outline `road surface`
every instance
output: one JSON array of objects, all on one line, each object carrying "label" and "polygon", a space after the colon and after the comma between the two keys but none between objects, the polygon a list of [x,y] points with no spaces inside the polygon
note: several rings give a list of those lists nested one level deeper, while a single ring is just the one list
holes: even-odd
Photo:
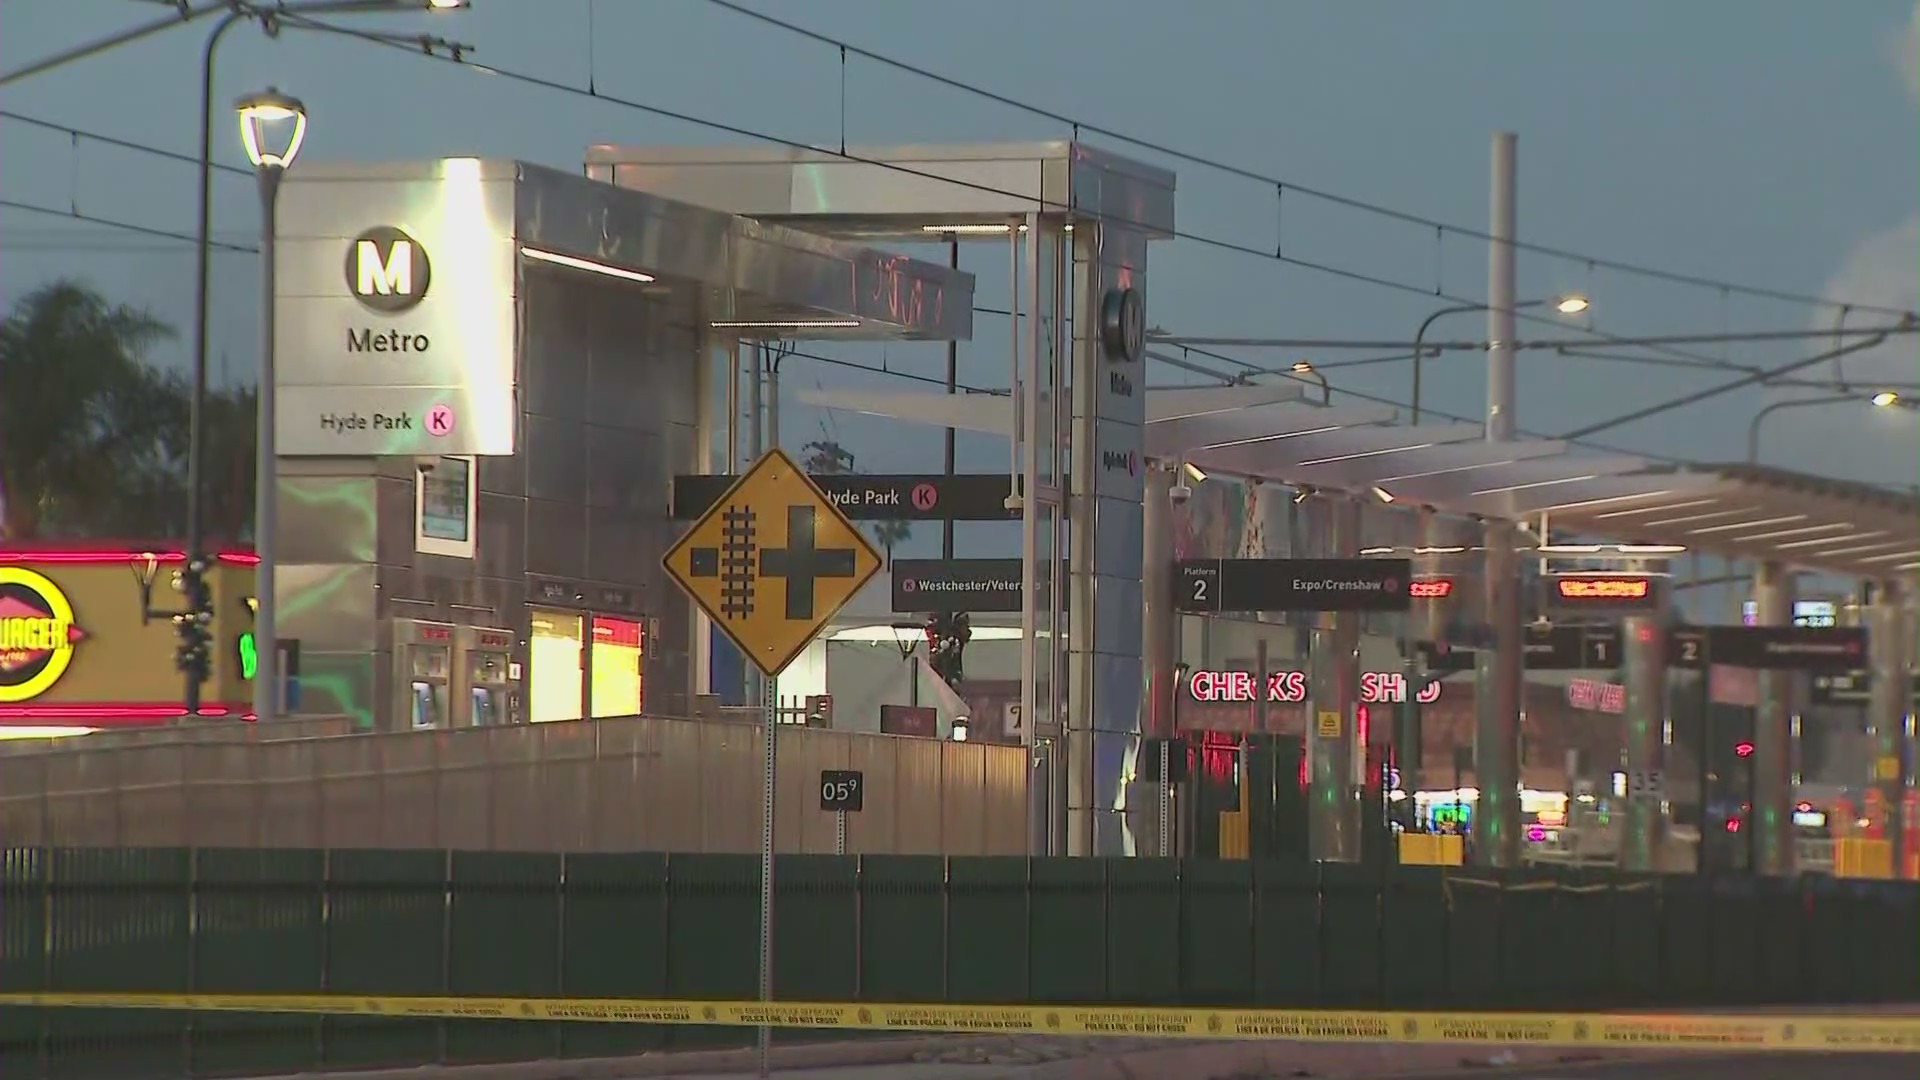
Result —
[{"label": "road surface", "polygon": [[[1913,1080],[1920,1075],[1920,1055],[1886,1054],[1851,1055],[1798,1053],[1785,1055],[1698,1056],[1639,1062],[1594,1062],[1572,1066],[1516,1066],[1497,1070],[1485,1069],[1475,1070],[1476,1075],[1503,1080]],[[1430,1074],[1432,1079],[1461,1076],[1460,1072]],[[1401,1072],[1394,1080],[1418,1080]]]}]

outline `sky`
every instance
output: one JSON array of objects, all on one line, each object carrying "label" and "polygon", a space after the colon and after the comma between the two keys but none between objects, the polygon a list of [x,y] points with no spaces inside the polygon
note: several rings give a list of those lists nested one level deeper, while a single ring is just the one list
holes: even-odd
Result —
[{"label": "sky", "polygon": [[[1848,302],[1920,310],[1920,79],[1915,70],[1920,10],[1911,0],[1733,0],[1359,5],[1323,0],[894,0],[742,0],[822,33],[1096,125],[1285,180],[1473,229],[1486,227],[1489,135],[1500,128],[1519,133],[1520,237],[1597,257]],[[1068,137],[1068,127],[855,58],[701,0],[477,0],[470,12],[359,17],[354,26],[436,33],[474,46],[473,60],[799,142],[887,144]],[[1446,294],[1485,296],[1486,244],[1291,193],[1277,210],[1274,189],[1100,136],[1086,141],[1176,170],[1180,230],[1264,248],[1281,238],[1289,255],[1414,286],[1399,292],[1180,239],[1154,248],[1148,322],[1188,335],[1405,339]],[[272,84],[303,99],[314,119],[303,155],[342,161],[480,154],[577,169],[587,143],[716,144],[744,138],[351,40],[288,30],[272,40],[247,25],[230,32],[218,55],[216,102]],[[0,110],[191,154],[204,21],[0,89]],[[194,226],[193,166],[0,117],[0,198],[190,234]],[[0,302],[56,277],[75,276],[178,325],[184,341],[159,349],[156,362],[183,364],[192,303],[192,248],[179,243],[11,209],[0,210]],[[1520,296],[1589,293],[1592,321],[1535,331],[1556,337],[1585,325],[1616,335],[1831,328],[1837,310],[1726,293],[1530,254],[1520,258]],[[1920,414],[1850,403],[1779,411],[1765,423],[1761,460],[1804,471],[1907,486],[1920,477]],[[1531,352],[1520,358],[1519,427],[1555,435],[1734,378],[1726,373]],[[1749,418],[1770,398],[1822,392],[1749,388],[1594,436],[1639,451],[1711,462],[1744,458]],[[166,12],[143,0],[0,0],[0,67],[8,68]],[[781,425],[792,443],[830,436],[889,472],[939,468],[939,443],[873,418],[823,412],[787,400]],[[244,381],[255,362],[257,267],[247,253],[216,256],[212,324],[216,375]],[[1920,345],[1908,336],[1802,376],[1843,377],[1863,390],[1920,381]],[[1425,407],[1477,417],[1485,408],[1484,364],[1464,352],[1428,364]],[[938,344],[808,348],[873,366],[937,377],[945,361]],[[216,179],[215,237],[244,246],[258,233],[254,193],[244,176]],[[963,384],[1003,384],[1005,323],[984,315],[960,353]],[[1830,347],[1822,340],[1692,346],[1705,358],[1774,366]],[[786,388],[911,387],[896,378],[794,360]],[[1397,364],[1329,370],[1334,387],[1405,400],[1409,369]],[[984,306],[1005,306],[999,249],[967,252]],[[1001,468],[1005,444],[967,438],[962,468]],[[1247,352],[1248,360],[1277,367],[1368,353]],[[224,110],[213,143],[221,162],[245,162]],[[1484,319],[1455,315],[1436,335],[1480,340]],[[1873,325],[1882,316],[1848,312],[1847,326]],[[1158,385],[1187,377],[1152,370]]]}]

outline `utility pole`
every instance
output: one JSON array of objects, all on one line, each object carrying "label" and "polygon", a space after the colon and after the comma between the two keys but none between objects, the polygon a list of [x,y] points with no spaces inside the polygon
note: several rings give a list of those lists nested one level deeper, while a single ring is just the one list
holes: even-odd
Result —
[{"label": "utility pole", "polygon": [[[949,340],[946,344],[946,392],[950,395],[957,393],[957,341]],[[944,433],[944,475],[949,478],[955,476],[956,464],[956,430],[948,426]],[[950,516],[942,521],[942,556],[949,560],[955,558],[955,524]],[[949,236],[949,267],[957,271],[959,264],[959,242],[957,238]]]},{"label": "utility pole", "polygon": [[[1519,864],[1519,714],[1521,702],[1523,648],[1518,559],[1512,522],[1488,521],[1484,529],[1486,618],[1492,631],[1493,649],[1479,653],[1476,687],[1476,731],[1474,765],[1479,796],[1473,817],[1474,863],[1500,868]],[[1517,138],[1512,132],[1496,132],[1492,139],[1488,281],[1487,442],[1511,442],[1515,431],[1516,239]]]}]

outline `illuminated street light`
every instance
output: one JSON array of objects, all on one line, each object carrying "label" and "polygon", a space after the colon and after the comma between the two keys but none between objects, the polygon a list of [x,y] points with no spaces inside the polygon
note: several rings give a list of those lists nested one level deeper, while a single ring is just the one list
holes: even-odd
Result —
[{"label": "illuminated street light", "polygon": [[[1779,410],[1853,402],[1857,403],[1862,400],[1857,394],[1839,394],[1812,398],[1792,399],[1772,403],[1759,410],[1749,423],[1747,463],[1752,464],[1757,462],[1760,429],[1763,419]],[[1903,399],[1895,392],[1887,390],[1874,393],[1868,400],[1874,407],[1885,408],[1903,404]]]},{"label": "illuminated street light", "polygon": [[270,88],[265,91],[243,97],[235,105],[240,122],[243,145],[250,161],[256,168],[286,169],[292,165],[304,141],[307,124],[307,112],[299,100]]},{"label": "illuminated street light", "polygon": [[1890,391],[1882,391],[1872,396],[1871,401],[1874,406],[1883,408],[1897,404],[1901,399],[1897,393]]},{"label": "illuminated street light", "polygon": [[[1412,379],[1409,422],[1417,426],[1420,418],[1424,335],[1434,322],[1446,315],[1489,310],[1487,304],[1480,303],[1451,306],[1435,311],[1423,321],[1415,335],[1412,364]],[[1562,315],[1575,315],[1589,311],[1591,300],[1583,294],[1569,293],[1550,299],[1525,301],[1514,305],[1515,310],[1543,307],[1550,304]]]},{"label": "illuminated street light", "polygon": [[252,694],[256,721],[272,721],[281,711],[282,677],[277,634],[276,393],[275,354],[277,199],[281,177],[297,157],[305,138],[308,120],[304,104],[272,87],[241,98],[235,104],[243,145],[255,169],[261,205],[261,362],[256,397],[257,411],[254,544],[258,558],[255,574],[254,643]]}]

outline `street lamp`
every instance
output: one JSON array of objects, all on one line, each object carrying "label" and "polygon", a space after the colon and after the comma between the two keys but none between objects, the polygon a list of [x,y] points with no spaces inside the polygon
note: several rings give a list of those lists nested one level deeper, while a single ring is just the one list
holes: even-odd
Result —
[{"label": "street lamp", "polygon": [[256,392],[257,415],[254,543],[258,559],[256,568],[254,634],[257,657],[252,700],[257,722],[273,720],[279,712],[281,679],[276,621],[276,470],[275,275],[277,194],[282,176],[298,156],[306,134],[307,114],[303,103],[272,88],[242,98],[235,103],[244,147],[255,170],[261,205],[261,310],[260,367]]},{"label": "street lamp", "polygon": [[[1438,310],[1429,315],[1420,325],[1414,340],[1410,414],[1410,423],[1418,425],[1420,417],[1424,335],[1433,323],[1443,316],[1488,310],[1489,306],[1483,302],[1452,306]],[[1574,315],[1588,311],[1592,303],[1585,295],[1574,293],[1553,298],[1526,301],[1515,304],[1515,310],[1543,307],[1551,304],[1559,314]]]},{"label": "street lamp", "polygon": [[1294,374],[1310,378],[1318,382],[1322,390],[1322,405],[1330,405],[1331,395],[1331,388],[1324,374],[1318,372],[1310,361],[1301,360],[1296,362],[1291,366],[1291,370]]},{"label": "street lamp", "polygon": [[[254,20],[272,37],[284,23],[307,29],[331,30],[323,24],[299,21],[315,15],[457,9],[467,6],[467,0],[280,0],[272,5],[234,0],[209,33],[203,46],[200,77],[196,280],[187,464],[187,567],[181,587],[192,609],[184,613],[181,664],[185,674],[183,701],[190,714],[199,710],[202,686],[208,674],[203,660],[194,658],[204,649],[205,628],[211,617],[204,577],[207,565],[203,521],[203,433],[208,373],[212,189],[212,147],[214,66],[218,45],[227,31],[240,22]],[[288,157],[299,148],[297,141],[275,147],[281,157]],[[210,7],[183,13],[189,15],[215,10]],[[421,38],[421,42],[429,47],[439,39]]]},{"label": "street lamp", "polygon": [[[1814,398],[1794,399],[1774,402],[1760,409],[1750,421],[1748,437],[1747,464],[1757,463],[1761,423],[1767,416],[1780,410],[1861,401],[1860,396],[1853,394],[1841,394]],[[1900,403],[1901,399],[1897,393],[1890,391],[1881,391],[1867,399],[1874,407],[1887,408]]]}]

